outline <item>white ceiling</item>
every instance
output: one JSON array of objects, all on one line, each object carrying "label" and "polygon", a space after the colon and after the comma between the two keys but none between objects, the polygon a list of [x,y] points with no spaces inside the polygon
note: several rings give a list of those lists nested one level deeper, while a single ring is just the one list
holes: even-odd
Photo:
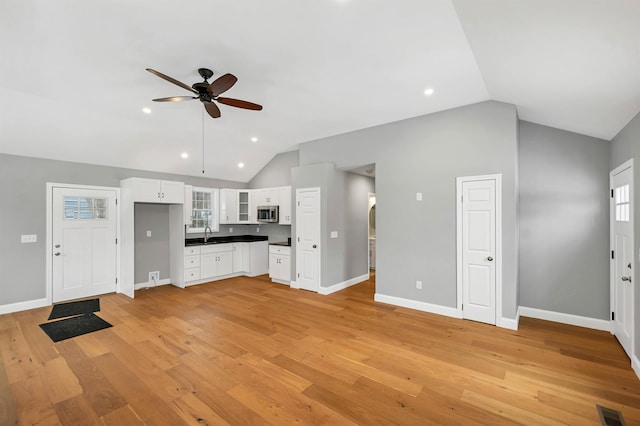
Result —
[{"label": "white ceiling", "polygon": [[[195,101],[176,103],[152,103],[152,98],[190,94],[182,89],[144,71],[150,67],[190,85],[201,80],[196,69],[210,67],[217,77],[229,71],[240,81],[224,95],[263,104],[263,112],[249,111],[221,105],[222,117],[215,120],[204,114],[205,176],[247,182],[275,155],[306,141],[490,99],[514,103],[522,119],[610,140],[640,109],[640,2],[633,0],[365,0],[226,0],[162,1],[0,0],[0,152],[97,164],[191,175],[202,175],[202,103]],[[430,98],[422,94],[428,86],[436,91]],[[144,106],[154,110],[149,116],[141,113]],[[182,152],[189,152],[189,159],[179,158]]]}]

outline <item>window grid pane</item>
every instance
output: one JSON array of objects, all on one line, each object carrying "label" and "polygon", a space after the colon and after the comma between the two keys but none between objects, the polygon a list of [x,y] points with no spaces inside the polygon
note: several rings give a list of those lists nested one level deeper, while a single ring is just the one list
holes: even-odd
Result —
[{"label": "window grid pane", "polygon": [[630,222],[630,192],[629,183],[615,188],[614,192],[615,196],[614,198],[615,206],[615,220],[619,222]]}]

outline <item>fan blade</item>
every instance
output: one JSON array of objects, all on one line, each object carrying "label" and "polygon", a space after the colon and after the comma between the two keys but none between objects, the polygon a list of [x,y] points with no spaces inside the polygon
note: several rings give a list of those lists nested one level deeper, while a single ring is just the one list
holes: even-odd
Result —
[{"label": "fan blade", "polygon": [[176,102],[188,100],[198,99],[198,97],[190,96],[178,96],[174,97],[170,97],[153,99],[153,101],[158,102]]},{"label": "fan blade", "polygon": [[221,115],[219,108],[212,102],[203,102],[206,110],[209,115],[213,118],[219,118]]},{"label": "fan blade", "polygon": [[207,91],[209,94],[215,97],[230,89],[237,81],[237,79],[234,75],[230,74],[225,74],[217,79],[208,86]]},{"label": "fan blade", "polygon": [[254,110],[262,110],[263,107],[260,105],[246,101],[237,99],[223,97],[219,97],[215,100],[223,104],[245,109]]},{"label": "fan blade", "polygon": [[191,87],[185,84],[166,75],[152,69],[148,68],[146,68],[147,71],[159,77],[176,85],[194,93],[198,94],[199,92]]}]

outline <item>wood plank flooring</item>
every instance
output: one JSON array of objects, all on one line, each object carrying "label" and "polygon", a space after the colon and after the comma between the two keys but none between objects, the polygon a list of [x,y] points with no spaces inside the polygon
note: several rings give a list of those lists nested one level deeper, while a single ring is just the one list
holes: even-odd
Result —
[{"label": "wood plank flooring", "polygon": [[493,425],[519,424],[542,425],[599,425],[596,403],[622,412],[628,425],[640,424],[640,383],[621,347],[609,333],[537,320],[522,318],[517,332],[373,302],[374,279],[327,297],[270,283],[266,276],[255,279],[242,277],[181,289],[168,286],[137,292],[135,301],[116,294],[102,296],[100,316],[115,326],[111,328],[53,344],[37,325],[46,321],[51,307],[0,316],[0,425],[56,424],[71,425],[218,425],[289,424],[374,425],[396,424]]}]

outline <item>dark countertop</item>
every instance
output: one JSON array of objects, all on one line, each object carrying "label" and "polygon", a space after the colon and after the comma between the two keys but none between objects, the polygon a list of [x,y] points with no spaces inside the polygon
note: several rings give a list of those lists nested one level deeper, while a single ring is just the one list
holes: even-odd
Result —
[{"label": "dark countertop", "polygon": [[290,247],[291,245],[291,243],[289,242],[283,241],[285,242],[279,242],[269,243],[269,245],[282,246],[286,246]]},{"label": "dark countertop", "polygon": [[185,246],[204,245],[219,244],[226,243],[249,242],[254,242],[267,241],[269,237],[265,236],[245,235],[238,235],[236,236],[210,237],[206,243],[204,242],[204,238],[189,238],[185,239]]}]

